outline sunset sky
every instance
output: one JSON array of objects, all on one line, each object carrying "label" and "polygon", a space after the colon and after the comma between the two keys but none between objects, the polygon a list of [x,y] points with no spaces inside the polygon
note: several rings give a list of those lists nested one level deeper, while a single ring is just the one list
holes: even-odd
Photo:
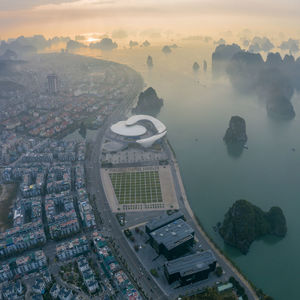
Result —
[{"label": "sunset sky", "polygon": [[300,7],[299,0],[289,0],[285,1],[279,0],[245,0],[241,1],[233,0],[0,0],[0,38],[5,39],[22,35],[43,34],[48,37],[59,35],[72,35],[90,33],[109,34],[123,30],[133,36],[158,37],[164,34],[172,37],[199,34],[205,34],[220,37],[225,31],[226,35],[230,31],[236,34],[246,28],[256,33],[277,36],[284,31],[286,37],[300,38]]}]

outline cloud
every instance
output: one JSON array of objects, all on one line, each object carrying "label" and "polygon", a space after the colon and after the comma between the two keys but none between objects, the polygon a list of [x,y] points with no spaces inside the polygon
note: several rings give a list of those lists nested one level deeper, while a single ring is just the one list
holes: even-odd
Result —
[{"label": "cloud", "polygon": [[240,40],[242,44],[242,45],[244,48],[248,48],[250,44],[250,41],[247,39],[243,39],[242,37]]},{"label": "cloud", "polygon": [[214,42],[215,45],[222,45],[226,44],[226,41],[222,38],[218,39],[220,40]]},{"label": "cloud", "polygon": [[204,42],[208,43],[209,42],[213,40],[213,38],[209,36],[205,36],[204,38]]},{"label": "cloud", "polygon": [[252,35],[252,31],[250,29],[246,28],[242,30],[236,35],[242,39],[249,39],[247,40],[251,39]]},{"label": "cloud", "polygon": [[161,34],[160,31],[159,31],[155,29],[148,29],[144,30],[140,32],[140,36],[144,37],[153,38],[151,39],[161,38]]},{"label": "cloud", "polygon": [[285,41],[283,41],[279,47],[280,49],[285,50],[289,50],[291,54],[292,53],[297,53],[299,50],[299,40],[297,40],[289,38],[289,40]]},{"label": "cloud", "polygon": [[228,30],[228,31],[221,32],[220,35],[228,38],[233,36],[233,35],[232,31]]},{"label": "cloud", "polygon": [[212,37],[208,36],[196,35],[192,35],[190,36],[185,37],[181,40],[190,41],[203,41],[207,43],[211,41],[212,41]]},{"label": "cloud", "polygon": [[266,37],[254,37],[253,40],[252,40],[248,50],[250,52],[255,53],[263,51],[264,52],[268,52],[273,49],[274,49],[274,46],[272,42]]},{"label": "cloud", "polygon": [[0,10],[17,10],[30,9],[34,7],[43,5],[52,4],[58,4],[62,2],[68,3],[69,2],[75,2],[76,0],[29,0],[13,0],[15,1],[7,0],[1,0],[0,3]]},{"label": "cloud", "polygon": [[120,29],[118,30],[114,30],[112,33],[112,38],[117,39],[123,39],[128,37],[128,33],[124,30]]},{"label": "cloud", "polygon": [[[228,27],[252,23],[254,28],[260,26],[261,29],[265,24],[269,28],[276,28],[278,22],[285,24],[283,29],[290,28],[294,30],[299,21],[300,7],[295,0],[286,0],[293,4],[288,5],[284,2],[277,0],[247,0],[243,1],[229,0],[217,0],[213,1],[205,0],[163,0],[157,1],[149,0],[46,0],[0,0],[0,25],[2,36],[8,37],[19,34],[21,28],[23,34],[31,34],[36,30],[48,35],[65,34],[74,34],[75,30],[79,33],[94,31],[97,27],[106,32],[110,32],[114,29],[120,27],[130,32],[139,28],[143,39],[160,39],[164,34],[163,28],[171,28],[176,32],[180,31],[193,33],[195,29],[204,24],[210,29],[216,32]],[[146,30],[150,27],[156,29]]]},{"label": "cloud", "polygon": [[81,35],[76,35],[75,38],[76,41],[84,41],[86,39],[85,36]]},{"label": "cloud", "polygon": [[52,1],[48,1],[53,3],[36,6],[35,5],[34,10],[39,11],[52,11],[73,10],[80,10],[82,11],[92,9],[96,9],[101,8],[101,7],[106,5],[110,6],[116,2],[113,0],[66,0],[68,1],[62,0]]},{"label": "cloud", "polygon": [[201,41],[205,38],[203,36],[199,35],[191,35],[193,36],[188,36],[183,38],[183,40],[190,41]]}]

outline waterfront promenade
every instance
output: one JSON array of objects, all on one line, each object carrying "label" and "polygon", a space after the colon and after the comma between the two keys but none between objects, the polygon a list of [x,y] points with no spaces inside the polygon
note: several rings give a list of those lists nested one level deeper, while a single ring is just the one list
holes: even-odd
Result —
[{"label": "waterfront promenade", "polygon": [[170,154],[174,172],[174,180],[177,181],[180,191],[181,196],[180,199],[185,208],[186,212],[192,220],[194,226],[205,240],[209,246],[214,252],[216,256],[219,263],[226,272],[233,273],[237,278],[240,282],[242,286],[244,286],[248,299],[258,300],[256,293],[253,288],[240,272],[236,268],[231,262],[218,248],[211,240],[201,226],[198,221],[191,208],[186,194],[181,175],[178,163],[172,151],[170,151]]}]

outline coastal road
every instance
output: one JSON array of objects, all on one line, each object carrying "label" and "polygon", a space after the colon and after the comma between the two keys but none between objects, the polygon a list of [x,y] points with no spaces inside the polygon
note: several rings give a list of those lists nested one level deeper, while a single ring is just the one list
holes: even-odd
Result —
[{"label": "coastal road", "polygon": [[130,104],[131,103],[125,103],[113,112],[111,116],[108,117],[98,133],[92,147],[92,152],[86,164],[87,172],[87,183],[90,194],[96,196],[96,201],[97,209],[100,213],[104,229],[112,239],[121,256],[126,262],[128,268],[132,276],[141,288],[148,299],[164,300],[168,299],[164,293],[152,278],[152,277],[136,257],[136,255],[130,247],[115,216],[111,211],[103,188],[100,175],[101,162],[101,150],[105,133],[109,125],[115,121],[119,121],[126,111]]},{"label": "coastal road", "polygon": [[249,300],[259,300],[254,290],[246,279],[242,275],[222,253],[217,248],[204,231],[198,223],[192,210],[191,209],[188,201],[186,195],[181,177],[179,167],[177,162],[170,148],[170,146],[165,143],[164,146],[165,150],[168,154],[176,192],[179,203],[180,209],[185,216],[187,224],[188,222],[195,230],[195,235],[201,244],[203,249],[210,249],[213,251],[218,263],[222,268],[225,273],[220,280],[224,279],[228,280],[231,276],[237,279],[243,288],[244,288]]},{"label": "coastal road", "polygon": [[[103,223],[103,230],[113,241],[121,257],[126,261],[130,273],[134,279],[143,290],[148,299],[169,299],[157,284],[149,273],[144,267],[142,263],[138,260],[136,255],[129,245],[114,214],[111,211],[102,185],[100,173],[101,163],[101,152],[104,135],[110,124],[121,119],[125,114],[128,107],[130,107],[130,103],[124,103],[117,108],[107,119],[99,131],[93,144],[91,155],[86,163],[87,173],[87,183],[90,194],[96,196],[96,202],[97,210],[100,212]],[[187,221],[195,230],[196,237],[202,245],[204,249],[211,249],[214,253],[219,264],[225,272],[221,280],[228,280],[230,276],[235,277],[244,288],[249,300],[254,300],[258,299],[254,291],[250,285],[223,254],[218,250],[198,224],[196,219],[187,201],[177,162],[170,149],[169,145],[165,144],[165,149],[168,154],[175,186],[176,193],[179,201],[180,208],[185,216]]]}]

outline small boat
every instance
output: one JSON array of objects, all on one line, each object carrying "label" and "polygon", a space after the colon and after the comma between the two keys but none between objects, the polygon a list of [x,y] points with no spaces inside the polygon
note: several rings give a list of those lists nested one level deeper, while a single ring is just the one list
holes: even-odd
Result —
[{"label": "small boat", "polygon": [[245,147],[243,148],[248,150],[248,146],[246,145],[242,146]]}]

